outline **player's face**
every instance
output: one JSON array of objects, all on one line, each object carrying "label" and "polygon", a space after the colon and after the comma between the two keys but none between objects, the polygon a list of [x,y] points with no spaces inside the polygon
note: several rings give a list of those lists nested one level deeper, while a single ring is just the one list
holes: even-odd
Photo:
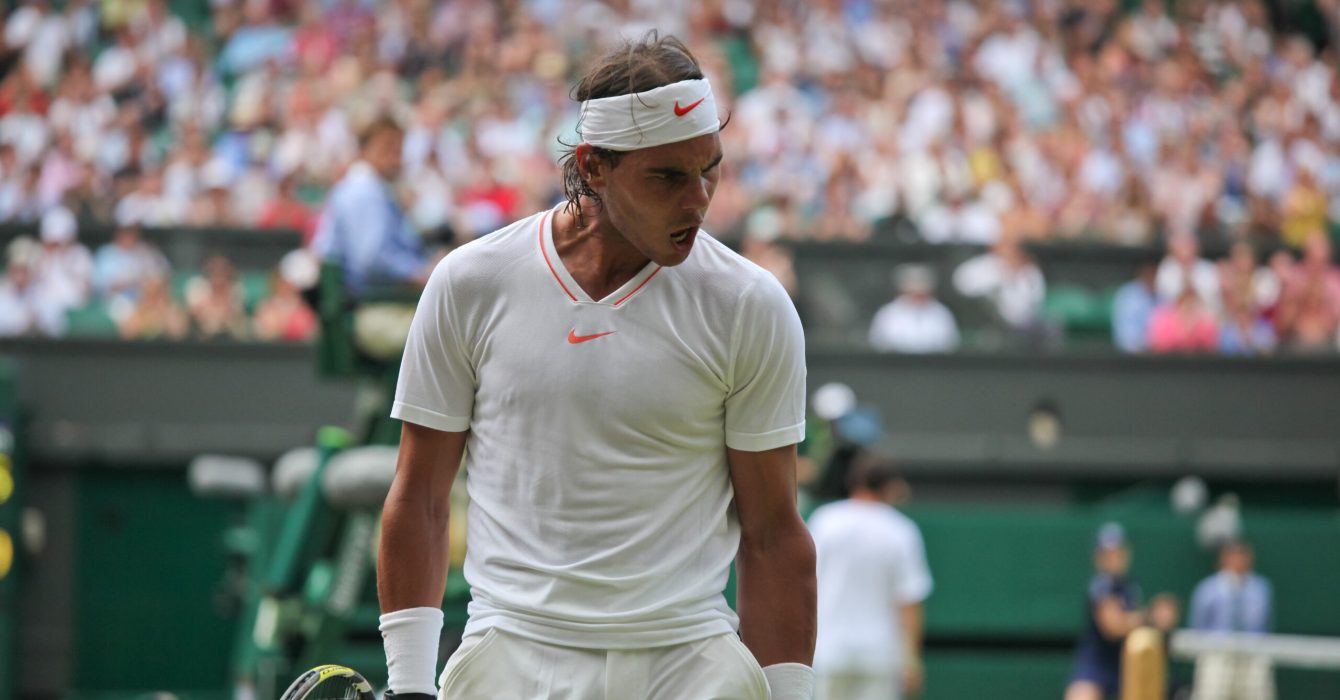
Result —
[{"label": "player's face", "polygon": [[688,257],[718,184],[723,154],[718,134],[710,134],[685,141],[625,153],[614,169],[601,162],[588,181],[603,201],[603,215],[625,240],[647,258],[663,266],[679,265]]}]

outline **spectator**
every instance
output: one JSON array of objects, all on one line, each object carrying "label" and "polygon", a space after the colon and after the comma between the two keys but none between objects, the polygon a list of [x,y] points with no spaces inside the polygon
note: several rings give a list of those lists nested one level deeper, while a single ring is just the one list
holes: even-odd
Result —
[{"label": "spectator", "polygon": [[139,227],[132,224],[117,227],[112,241],[99,248],[94,260],[94,285],[99,296],[107,305],[114,318],[126,315],[135,307],[143,287],[148,280],[166,275],[169,270],[167,260],[157,248],[143,240]]},{"label": "spectator", "polygon": [[769,271],[777,278],[789,295],[795,298],[797,290],[797,282],[791,249],[776,244],[784,225],[784,217],[775,207],[767,206],[756,210],[749,215],[746,221],[745,233],[741,248],[741,254],[752,262]]},{"label": "spectator", "polygon": [[[1191,602],[1189,627],[1197,631],[1260,634],[1271,633],[1273,625],[1273,591],[1269,581],[1253,571],[1253,549],[1249,543],[1233,539],[1220,547],[1218,572],[1205,579],[1196,587]],[[1245,653],[1219,652],[1199,655],[1196,662],[1194,696],[1198,700],[1273,700],[1276,694],[1270,658]]]},{"label": "spectator", "polygon": [[934,587],[921,534],[915,523],[893,507],[905,499],[907,486],[888,463],[876,463],[852,472],[850,498],[819,507],[808,521],[817,552],[818,600],[818,633],[815,647],[816,697],[825,700],[858,700],[862,698],[896,698],[920,696],[924,681],[922,658],[924,603]]},{"label": "spectator", "polygon": [[1011,237],[1000,237],[988,253],[971,259],[961,264],[953,274],[954,287],[964,296],[990,299],[996,313],[1012,331],[1032,335],[1041,331],[1041,311],[1046,292],[1045,281],[1041,272],[1017,239]]},{"label": "spectator", "polygon": [[215,158],[207,163],[200,173],[201,194],[196,197],[189,209],[188,220],[192,225],[203,226],[209,225],[220,226],[241,226],[245,223],[238,218],[234,207],[231,189],[236,179],[231,166],[223,159]]},{"label": "spectator", "polygon": [[1279,303],[1275,313],[1275,322],[1282,346],[1294,351],[1305,352],[1321,352],[1335,350],[1337,341],[1336,335],[1340,325],[1340,270],[1332,263],[1332,245],[1324,232],[1316,231],[1305,240],[1303,258],[1288,275],[1281,291]]},{"label": "spectator", "polygon": [[195,334],[206,339],[226,338],[231,339],[241,339],[248,336],[248,325],[235,269],[228,259],[220,255],[212,255],[204,261],[203,275],[192,279],[188,284],[186,292],[187,306]]},{"label": "spectator", "polygon": [[1199,256],[1199,244],[1194,235],[1184,233],[1171,236],[1168,242],[1166,255],[1159,267],[1156,279],[1156,288],[1159,298],[1165,302],[1179,298],[1188,286],[1204,303],[1213,309],[1219,307],[1220,289],[1216,265]]},{"label": "spectator", "polygon": [[1150,348],[1155,353],[1179,353],[1213,352],[1218,349],[1219,331],[1215,317],[1192,288],[1186,287],[1173,301],[1163,302],[1152,314],[1148,333]]},{"label": "spectator", "polygon": [[43,309],[42,301],[32,277],[32,264],[36,254],[37,244],[30,239],[21,237],[16,239],[7,248],[7,274],[0,281],[0,337],[9,337],[41,333],[51,335],[63,315],[63,309]]},{"label": "spectator", "polygon": [[943,202],[931,206],[920,219],[919,226],[922,238],[931,243],[968,243],[980,245],[990,245],[998,238],[1001,228],[1000,217],[992,208],[979,198],[969,198],[967,193],[958,188],[951,188]]},{"label": "spectator", "polygon": [[1220,353],[1226,355],[1255,355],[1270,354],[1275,349],[1276,339],[1273,326],[1257,309],[1251,301],[1236,297],[1225,303],[1225,317],[1221,325],[1218,347]]},{"label": "spectator", "polygon": [[118,329],[122,339],[135,340],[181,340],[189,334],[191,319],[187,312],[172,299],[166,275],[155,275],[145,281],[137,304],[131,312],[118,321]]},{"label": "spectator", "polygon": [[1231,246],[1229,256],[1218,264],[1218,275],[1221,286],[1221,303],[1226,308],[1238,304],[1254,310],[1269,308],[1277,302],[1280,291],[1280,279],[1272,269],[1257,267],[1255,254],[1250,243],[1246,241],[1238,241]]},{"label": "spectator", "polygon": [[905,265],[896,272],[899,296],[879,310],[872,321],[868,340],[875,349],[884,352],[925,353],[952,352],[959,347],[959,333],[953,314],[933,296],[935,284],[934,273],[925,266]]},{"label": "spectator", "polygon": [[1161,595],[1155,598],[1147,612],[1141,609],[1141,588],[1128,575],[1132,554],[1123,528],[1117,523],[1106,523],[1099,530],[1093,550],[1094,575],[1090,581],[1086,598],[1086,622],[1078,644],[1074,669],[1065,694],[1065,700],[1102,700],[1106,697],[1117,697],[1121,688],[1121,651],[1126,636],[1139,627],[1150,625],[1165,632],[1176,626],[1178,614],[1176,601],[1171,596]]},{"label": "spectator", "polygon": [[[63,313],[68,310],[84,306],[90,300],[92,288],[92,258],[88,249],[76,241],[77,225],[73,215],[67,210],[59,207],[49,210],[42,218],[40,229],[42,248],[37,252],[32,273],[43,306]],[[46,332],[57,336],[65,331],[63,317],[59,322],[43,327]]]},{"label": "spectator", "polygon": [[315,232],[316,214],[296,196],[296,177],[290,173],[279,181],[274,197],[262,209],[255,224],[261,228],[274,228],[295,230],[301,232],[304,245],[309,244]]},{"label": "spectator", "polygon": [[1325,227],[1328,205],[1325,194],[1318,185],[1311,169],[1304,167],[1299,169],[1297,181],[1287,194],[1282,207],[1280,227],[1281,237],[1284,243],[1294,248],[1302,248],[1309,233]]},{"label": "spectator", "polygon": [[1146,262],[1139,267],[1136,278],[1124,284],[1118,291],[1113,302],[1113,342],[1119,350],[1129,353],[1142,353],[1150,350],[1149,333],[1151,320],[1159,302],[1154,288],[1158,266],[1152,262]]},{"label": "spectator", "polygon": [[267,341],[304,342],[313,339],[317,329],[317,319],[315,313],[302,297],[298,288],[285,274],[282,267],[270,276],[270,294],[257,305],[253,323],[254,337]]},{"label": "spectator", "polygon": [[313,245],[315,252],[326,261],[343,265],[347,285],[356,295],[377,284],[409,284],[422,287],[430,271],[429,260],[422,250],[420,241],[394,196],[392,188],[401,166],[403,131],[397,123],[387,117],[375,121],[366,128],[361,139],[361,160],[353,165],[332,191],[320,219]]}]

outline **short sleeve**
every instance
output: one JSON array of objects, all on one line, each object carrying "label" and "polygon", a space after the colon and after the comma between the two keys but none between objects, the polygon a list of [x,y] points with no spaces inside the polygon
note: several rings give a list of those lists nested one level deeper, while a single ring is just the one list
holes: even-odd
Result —
[{"label": "short sleeve", "polygon": [[1107,598],[1117,596],[1118,592],[1115,586],[1115,582],[1111,577],[1104,575],[1097,575],[1090,580],[1088,592],[1088,596],[1090,603],[1095,604]]},{"label": "short sleeve", "polygon": [[728,447],[744,451],[757,452],[799,443],[804,437],[805,366],[803,333],[798,315],[781,285],[770,275],[761,276],[743,293],[732,333],[732,350],[729,380],[730,387],[725,402],[725,439]]},{"label": "short sleeve", "polygon": [[933,581],[927,563],[923,538],[914,525],[909,522],[905,534],[900,538],[901,542],[896,589],[895,594],[897,601],[901,604],[918,604],[928,598],[933,589]]},{"label": "short sleeve", "polygon": [[450,278],[450,255],[433,271],[421,297],[412,322],[403,357],[391,414],[395,418],[442,431],[461,432],[470,428],[475,392],[475,374],[470,355],[461,339],[463,319],[455,313]]}]

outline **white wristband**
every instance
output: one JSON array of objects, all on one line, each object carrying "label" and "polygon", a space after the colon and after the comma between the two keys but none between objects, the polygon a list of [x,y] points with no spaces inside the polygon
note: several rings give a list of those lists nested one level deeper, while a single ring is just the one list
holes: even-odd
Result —
[{"label": "white wristband", "polygon": [[815,675],[812,668],[803,664],[791,662],[775,664],[762,668],[770,689],[770,696],[772,700],[810,700],[814,697]]},{"label": "white wristband", "polygon": [[438,647],[443,618],[441,608],[417,607],[381,614],[379,627],[384,641],[384,647],[388,665],[388,687],[397,694],[418,693],[436,695],[436,666]]}]

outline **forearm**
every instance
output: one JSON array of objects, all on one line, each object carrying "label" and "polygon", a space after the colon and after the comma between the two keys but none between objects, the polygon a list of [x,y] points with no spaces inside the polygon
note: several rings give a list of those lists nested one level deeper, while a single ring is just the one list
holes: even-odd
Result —
[{"label": "forearm", "polygon": [[779,529],[765,540],[742,540],[737,559],[737,607],[741,622],[742,639],[761,666],[790,662],[812,665],[816,628],[815,544],[797,515],[794,523]]},{"label": "forearm", "polygon": [[388,612],[416,607],[440,608],[445,588],[448,566],[448,505],[445,499],[440,504],[423,494],[397,493],[394,487],[383,508],[381,535],[378,558],[378,591],[382,612]]},{"label": "forearm", "polygon": [[924,612],[922,604],[918,603],[902,604],[899,611],[904,640],[904,660],[907,665],[921,665],[924,634]]}]

